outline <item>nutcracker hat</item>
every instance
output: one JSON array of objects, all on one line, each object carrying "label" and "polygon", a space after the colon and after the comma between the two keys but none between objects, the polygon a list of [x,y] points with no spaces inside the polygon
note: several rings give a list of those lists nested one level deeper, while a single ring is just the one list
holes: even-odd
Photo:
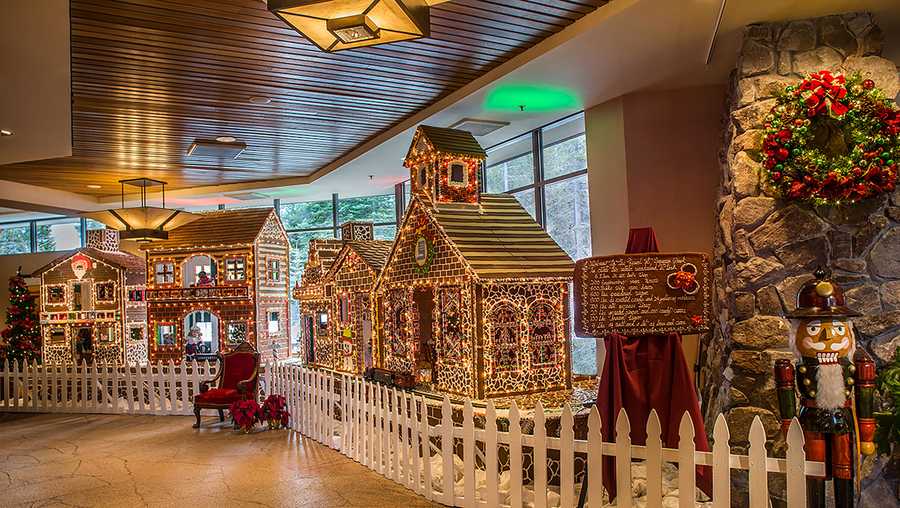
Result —
[{"label": "nutcracker hat", "polygon": [[830,273],[823,268],[819,268],[814,273],[814,278],[804,283],[798,291],[796,303],[796,310],[787,314],[788,318],[800,319],[817,317],[826,318],[830,317],[841,318],[856,317],[861,315],[846,306],[842,288],[830,279]]}]

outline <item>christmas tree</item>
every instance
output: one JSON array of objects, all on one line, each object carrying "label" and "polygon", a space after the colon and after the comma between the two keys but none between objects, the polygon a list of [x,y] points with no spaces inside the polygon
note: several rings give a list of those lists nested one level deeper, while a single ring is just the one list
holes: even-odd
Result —
[{"label": "christmas tree", "polygon": [[27,362],[40,359],[41,343],[39,320],[36,313],[36,307],[35,296],[29,292],[20,268],[15,275],[9,279],[10,304],[7,309],[6,327],[0,334],[2,346],[0,350],[0,360],[5,358],[10,361]]}]

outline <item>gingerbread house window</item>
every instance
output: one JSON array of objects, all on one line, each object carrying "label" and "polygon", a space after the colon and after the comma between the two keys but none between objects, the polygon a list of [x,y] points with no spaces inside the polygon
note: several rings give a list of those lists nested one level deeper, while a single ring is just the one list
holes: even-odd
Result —
[{"label": "gingerbread house window", "polygon": [[65,304],[65,285],[59,284],[61,285],[45,285],[46,295],[46,304],[52,305]]},{"label": "gingerbread house window", "polygon": [[243,257],[239,257],[235,258],[230,258],[225,260],[226,280],[229,281],[240,281],[245,279],[246,275],[245,261]]},{"label": "gingerbread house window", "polygon": [[235,322],[229,322],[226,326],[226,341],[229,346],[235,346],[246,340],[247,336],[247,323],[243,321],[239,321]]},{"label": "gingerbread house window", "polygon": [[176,325],[173,323],[159,323],[156,328],[156,343],[160,346],[174,346],[176,343]]},{"label": "gingerbread house window", "polygon": [[279,282],[281,279],[281,265],[279,259],[270,259],[268,263],[268,280],[271,282]]},{"label": "gingerbread house window", "polygon": [[174,264],[171,262],[158,262],[155,266],[155,280],[157,284],[170,284],[174,283]]},{"label": "gingerbread house window", "polygon": [[519,313],[509,302],[503,302],[496,305],[490,315],[489,322],[491,326],[490,338],[492,343],[492,371],[496,373],[519,370],[519,355],[520,341],[519,326],[520,318]]},{"label": "gingerbread house window", "polygon": [[280,330],[280,313],[276,311],[268,312],[268,320],[267,329],[268,333],[278,333]]},{"label": "gingerbread house window", "polygon": [[465,162],[460,161],[451,161],[449,168],[449,183],[454,186],[463,187],[467,186],[467,175]]},{"label": "gingerbread house window", "polygon": [[112,282],[104,282],[95,284],[96,298],[97,302],[107,303],[111,303],[115,301],[115,284]]},{"label": "gingerbread house window", "polygon": [[420,189],[424,190],[427,185],[427,166],[423,165],[418,167],[418,185]]},{"label": "gingerbread house window", "polygon": [[530,307],[528,320],[530,336],[531,362],[531,367],[542,367],[553,366],[558,363],[557,354],[557,335],[555,331],[556,313],[549,302],[537,302]]}]

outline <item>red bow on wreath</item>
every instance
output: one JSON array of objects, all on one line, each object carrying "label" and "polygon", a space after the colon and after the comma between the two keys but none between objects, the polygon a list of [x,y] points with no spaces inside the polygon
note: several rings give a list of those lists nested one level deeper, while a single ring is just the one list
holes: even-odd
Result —
[{"label": "red bow on wreath", "polygon": [[844,85],[846,80],[843,75],[834,76],[828,71],[821,71],[810,75],[809,79],[803,81],[795,94],[804,96],[808,117],[813,117],[825,111],[829,106],[832,113],[837,116],[843,116],[850,108],[841,102],[847,95],[847,90]]}]

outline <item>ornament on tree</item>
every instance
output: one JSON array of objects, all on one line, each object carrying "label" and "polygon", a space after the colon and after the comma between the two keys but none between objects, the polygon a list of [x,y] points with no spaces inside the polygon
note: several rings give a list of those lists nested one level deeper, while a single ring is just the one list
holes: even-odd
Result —
[{"label": "ornament on tree", "polygon": [[40,360],[41,340],[39,322],[37,315],[36,297],[29,292],[20,267],[15,276],[9,278],[9,285],[10,303],[7,309],[6,327],[0,334],[0,360],[23,362],[31,362],[35,360]]}]

